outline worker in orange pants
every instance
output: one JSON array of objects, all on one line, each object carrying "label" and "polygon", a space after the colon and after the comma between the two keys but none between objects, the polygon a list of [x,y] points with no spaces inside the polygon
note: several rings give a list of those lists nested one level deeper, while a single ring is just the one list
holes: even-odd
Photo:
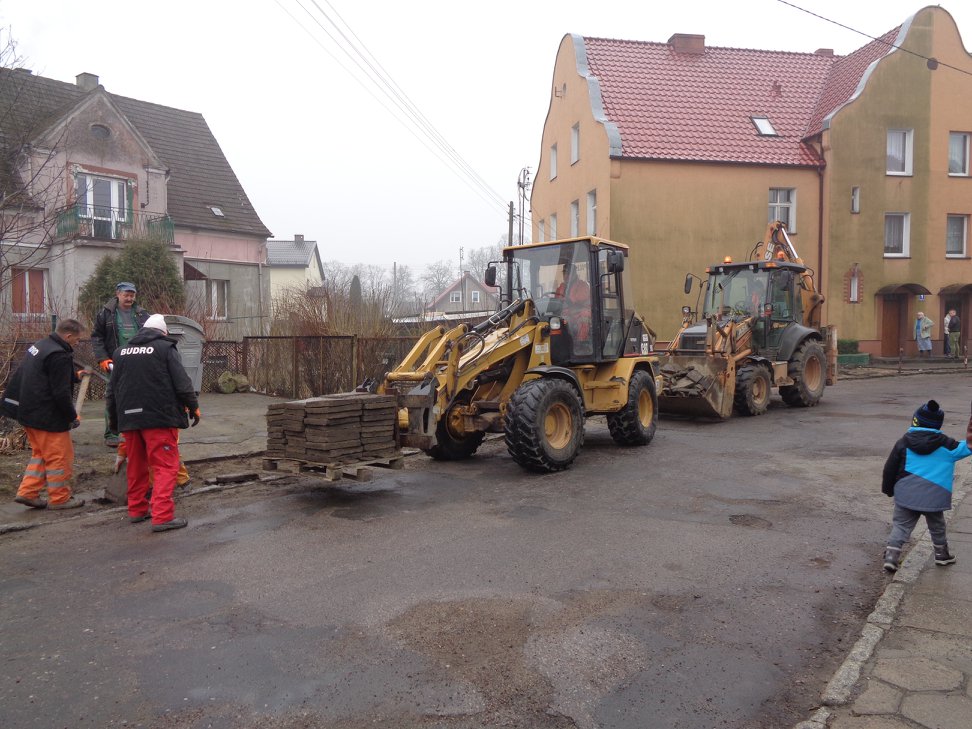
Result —
[{"label": "worker in orange pants", "polygon": [[52,432],[24,426],[32,452],[16,496],[16,502],[35,507],[44,502],[41,498],[44,488],[47,488],[47,508],[71,508],[63,505],[72,504],[72,483],[74,454],[73,443],[70,432]]}]

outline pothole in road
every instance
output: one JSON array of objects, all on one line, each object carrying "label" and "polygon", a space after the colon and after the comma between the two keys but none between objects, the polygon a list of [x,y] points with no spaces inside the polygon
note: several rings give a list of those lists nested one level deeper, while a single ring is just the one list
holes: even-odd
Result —
[{"label": "pothole in road", "polygon": [[730,522],[735,525],[745,526],[755,528],[768,529],[772,527],[772,522],[756,516],[745,514],[734,514],[729,517]]}]

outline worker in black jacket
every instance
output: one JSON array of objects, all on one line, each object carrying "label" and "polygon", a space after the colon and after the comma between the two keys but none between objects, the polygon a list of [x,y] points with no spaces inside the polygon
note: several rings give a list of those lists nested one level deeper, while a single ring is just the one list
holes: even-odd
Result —
[{"label": "worker in black jacket", "polygon": [[[152,531],[165,531],[187,526],[187,519],[174,517],[174,492],[179,464],[178,429],[188,427],[191,413],[194,425],[198,424],[200,416],[197,397],[192,383],[182,364],[175,341],[167,336],[167,327],[163,315],[155,314],[148,318],[143,328],[125,345],[116,349],[111,356],[114,365],[106,396],[110,422],[113,429],[123,434],[127,449],[127,490],[129,518],[133,524],[152,518]],[[149,485],[149,468],[154,473],[154,482],[150,505],[147,496]]]},{"label": "worker in black jacket", "polygon": [[[103,372],[110,375],[112,367],[112,354],[118,347],[123,346],[138,333],[150,316],[149,312],[135,303],[137,292],[135,284],[123,280],[116,285],[115,297],[108,301],[97,314],[91,336],[95,358]],[[118,433],[110,429],[106,410],[105,425],[105,443],[110,447],[117,447],[119,443]]]},{"label": "worker in black jacket", "polygon": [[[75,410],[72,394],[73,384],[78,381],[73,359],[73,347],[77,345],[84,330],[82,325],[74,319],[65,319],[59,323],[54,333],[30,346],[25,357],[3,397],[5,412],[10,413],[15,409],[17,421],[24,426],[32,452],[14,501],[33,508],[68,509],[83,506],[84,500],[72,497],[74,451],[70,430],[80,425],[80,416]],[[46,486],[48,499],[41,499],[41,492]]]}]

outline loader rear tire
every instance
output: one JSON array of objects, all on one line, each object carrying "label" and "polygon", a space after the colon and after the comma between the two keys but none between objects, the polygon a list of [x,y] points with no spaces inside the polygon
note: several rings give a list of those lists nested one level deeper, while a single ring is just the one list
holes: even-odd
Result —
[{"label": "loader rear tire", "polygon": [[571,384],[562,379],[535,379],[524,383],[514,392],[507,409],[505,421],[505,440],[508,450],[514,461],[528,470],[539,472],[552,472],[567,469],[577,456],[584,441],[583,414],[583,404],[577,391]]},{"label": "loader rear tire", "polygon": [[654,380],[650,373],[644,370],[636,370],[630,377],[627,402],[621,411],[607,415],[607,421],[611,435],[615,442],[623,446],[636,446],[648,444],[654,436],[657,425],[658,413],[658,406]]},{"label": "loader rear tire", "polygon": [[785,403],[792,407],[811,407],[816,405],[822,398],[826,384],[826,364],[824,352],[820,344],[816,341],[811,339],[804,342],[797,350],[789,362],[788,371],[789,376],[795,381],[795,385],[779,387],[780,394]]},{"label": "loader rear tire", "polygon": [[766,367],[759,365],[748,365],[737,370],[734,403],[736,412],[745,416],[755,416],[763,414],[767,411],[771,396],[771,381],[769,373]]}]

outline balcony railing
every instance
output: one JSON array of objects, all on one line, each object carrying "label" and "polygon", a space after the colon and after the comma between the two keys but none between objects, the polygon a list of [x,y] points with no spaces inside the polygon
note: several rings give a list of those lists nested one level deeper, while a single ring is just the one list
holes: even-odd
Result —
[{"label": "balcony railing", "polygon": [[174,227],[170,216],[104,207],[94,207],[81,204],[63,210],[58,214],[56,233],[58,239],[83,239],[117,241],[140,240],[157,240],[170,244],[174,244]]}]

